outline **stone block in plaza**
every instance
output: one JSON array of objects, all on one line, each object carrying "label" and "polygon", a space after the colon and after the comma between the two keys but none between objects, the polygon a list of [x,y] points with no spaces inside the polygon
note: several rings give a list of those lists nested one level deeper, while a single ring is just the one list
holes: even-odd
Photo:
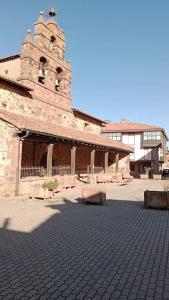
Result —
[{"label": "stone block in plaza", "polygon": [[144,192],[144,207],[147,208],[162,208],[160,209],[168,208],[169,206],[169,192],[167,191],[148,191],[148,190]]},{"label": "stone block in plaza", "polygon": [[99,176],[98,174],[96,178],[97,182],[98,183],[109,183],[113,181],[112,176],[111,174],[99,174]]},{"label": "stone block in plaza", "polygon": [[37,184],[33,184],[35,185],[31,185],[30,188],[30,193],[29,197],[32,198],[44,199],[48,199],[53,197],[53,192],[52,192],[47,189],[45,189],[41,186],[43,185]]},{"label": "stone block in plaza", "polygon": [[162,176],[161,174],[153,174],[153,179],[156,180],[161,180]]},{"label": "stone block in plaza", "polygon": [[82,203],[86,204],[89,203],[95,204],[104,205],[104,204],[106,200],[106,192],[102,190],[99,190],[95,188],[83,188],[81,192],[81,195]]}]

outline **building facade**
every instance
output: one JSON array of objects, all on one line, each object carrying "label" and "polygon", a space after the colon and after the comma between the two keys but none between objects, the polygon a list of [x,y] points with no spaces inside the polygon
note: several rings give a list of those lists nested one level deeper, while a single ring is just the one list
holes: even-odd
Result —
[{"label": "building facade", "polygon": [[102,130],[102,136],[105,136],[115,141],[119,141],[131,146],[133,148],[134,152],[130,154],[130,169],[132,174],[136,177],[145,172],[149,171],[149,173],[157,173],[161,171],[162,165],[166,160],[167,139],[168,140],[165,130],[156,126],[146,125],[145,124],[133,123],[125,120],[120,122],[114,123],[108,123]]},{"label": "building facade", "polygon": [[29,186],[31,182],[40,180],[41,174],[45,175],[45,179],[54,176],[61,176],[65,174],[73,176],[80,173],[92,173],[103,172],[107,173],[120,172],[129,172],[129,162],[128,157],[132,149],[119,141],[114,141],[107,138],[101,137],[101,129],[105,126],[105,122],[99,119],[72,107],[71,90],[71,83],[72,71],[70,63],[65,60],[65,39],[63,31],[59,27],[52,14],[46,19],[42,11],[34,27],[34,35],[28,29],[25,39],[22,44],[21,53],[6,57],[0,58],[0,176],[0,196],[8,196],[29,193]]}]

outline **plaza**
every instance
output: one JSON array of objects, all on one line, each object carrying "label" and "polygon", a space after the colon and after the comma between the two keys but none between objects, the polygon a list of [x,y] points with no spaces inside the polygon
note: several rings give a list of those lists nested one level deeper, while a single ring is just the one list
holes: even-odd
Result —
[{"label": "plaza", "polygon": [[[9,8],[2,9],[8,2],[1,4],[2,15],[0,23],[6,11],[12,13],[8,23],[20,25],[17,30],[16,45],[22,44],[20,50],[9,53],[14,27],[10,25],[10,34],[6,32],[6,19],[1,26],[3,34],[6,38],[5,54],[0,59],[0,300],[131,300],[169,300],[169,217],[168,210],[144,208],[144,190],[165,191],[164,206],[169,207],[168,197],[169,183],[163,179],[163,170],[167,165],[167,149],[168,135],[164,128],[164,108],[167,112],[167,106],[162,98],[168,103],[168,92],[161,83],[166,81],[169,66],[165,63],[160,74],[157,64],[157,55],[153,52],[158,44],[167,50],[166,35],[163,43],[156,40],[148,58],[146,50],[144,64],[141,58],[145,45],[140,44],[141,38],[136,22],[137,16],[129,31],[128,26],[132,18],[128,16],[134,8],[127,4],[126,19],[119,6],[119,17],[114,6],[118,5],[118,1],[110,1],[90,4],[86,8],[75,1],[65,3],[65,20],[71,47],[67,49],[68,43],[63,30],[58,24],[57,11],[53,5],[48,11],[39,10],[39,15],[34,19],[34,10],[38,2],[28,1],[17,8],[17,0],[12,10],[12,0]],[[141,19],[139,29],[146,25],[143,35],[145,41],[148,28],[145,17],[148,7],[147,2],[142,17],[138,8]],[[151,42],[154,32],[159,31],[160,19],[156,17],[147,40]],[[111,26],[107,22],[118,19],[118,23]],[[20,18],[24,18],[20,23],[16,23],[16,14]],[[129,32],[135,37],[132,45]],[[155,122],[162,124],[151,125],[153,115]],[[158,60],[161,63],[168,52]],[[106,16],[105,23],[99,16]],[[164,35],[164,27],[169,28],[165,25],[160,29]],[[152,19],[149,12],[147,23]],[[115,39],[115,30],[120,30]],[[75,34],[80,29],[79,39]],[[143,123],[146,117],[150,124]],[[87,108],[89,112],[83,111],[83,106]],[[23,27],[24,39],[20,31]],[[157,205],[160,200],[157,192]],[[129,121],[128,117],[133,118],[134,122]],[[74,4],[76,8],[70,13]],[[134,27],[138,31],[133,34]],[[148,68],[142,72],[143,66]],[[1,39],[2,47],[5,41]],[[146,90],[152,86],[152,91]],[[32,26],[26,30],[25,26]],[[124,118],[117,122],[117,118]],[[159,93],[156,89],[159,84]],[[95,26],[96,32],[92,34]],[[158,29],[154,27],[158,23]],[[136,44],[139,50],[137,54]]]},{"label": "plaza", "polygon": [[1,299],[97,299],[127,299],[131,300],[138,299],[169,299],[169,259],[168,255],[169,235],[169,218],[168,211],[144,209],[143,202],[143,193],[145,189],[154,189],[163,190],[164,181],[142,180],[135,179],[131,184],[98,184],[98,189],[103,188],[107,193],[107,203],[103,206],[79,204],[80,188],[66,191],[52,201],[29,200],[21,198],[1,199],[0,206],[1,213],[0,218],[0,254],[1,267],[0,280],[0,291]]}]

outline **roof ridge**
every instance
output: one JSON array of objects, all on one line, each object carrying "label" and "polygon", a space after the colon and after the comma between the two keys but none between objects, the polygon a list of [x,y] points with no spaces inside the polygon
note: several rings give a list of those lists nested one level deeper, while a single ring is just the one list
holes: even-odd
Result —
[{"label": "roof ridge", "polygon": [[22,130],[29,130],[34,132],[38,132],[42,134],[46,134],[55,136],[65,138],[72,140],[76,140],[81,142],[86,143],[102,146],[104,147],[117,149],[123,151],[129,152],[133,152],[132,148],[129,146],[118,141],[114,141],[100,135],[98,135],[90,133],[86,133],[79,130],[75,130],[74,128],[68,128],[62,125],[50,123],[46,121],[25,116],[11,112],[8,111],[4,109],[0,109],[0,118],[9,123]]},{"label": "roof ridge", "polygon": [[22,55],[20,53],[16,53],[18,54],[15,54],[7,56],[0,57],[0,62],[6,61],[18,58]]},{"label": "roof ridge", "polygon": [[114,122],[106,123],[108,124],[134,124],[144,126],[142,125],[147,126],[161,128],[160,126],[150,124],[137,122],[131,121],[118,121]]}]

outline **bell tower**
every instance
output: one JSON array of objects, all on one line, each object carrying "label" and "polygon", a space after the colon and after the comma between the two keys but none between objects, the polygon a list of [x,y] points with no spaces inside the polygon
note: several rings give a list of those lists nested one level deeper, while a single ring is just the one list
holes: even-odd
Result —
[{"label": "bell tower", "polygon": [[55,19],[56,13],[53,7],[49,10],[48,16],[42,11],[41,11],[34,28],[34,35],[32,35],[31,30],[28,30],[24,42],[23,40],[21,55],[21,75],[19,80],[28,85],[33,89],[33,95],[42,98],[49,103],[61,106],[65,109],[70,109],[71,105],[71,99],[70,95],[71,85],[71,79],[72,73],[70,64],[65,59],[65,39],[63,30],[60,29]]}]

